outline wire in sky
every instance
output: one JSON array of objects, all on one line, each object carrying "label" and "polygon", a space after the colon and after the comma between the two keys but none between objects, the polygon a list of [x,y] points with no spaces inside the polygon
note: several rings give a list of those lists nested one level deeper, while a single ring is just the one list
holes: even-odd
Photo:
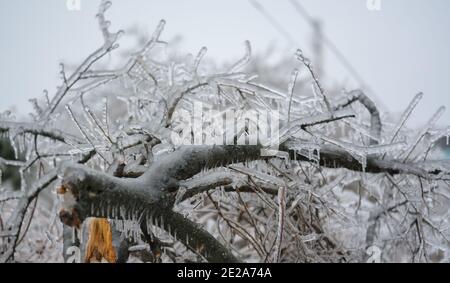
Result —
[{"label": "wire in sky", "polygon": [[[338,48],[333,42],[330,38],[323,34],[321,38],[323,43],[332,53],[337,59],[347,70],[354,79],[364,88],[370,92],[374,93],[358,72]],[[297,47],[300,45],[298,43],[282,25],[259,3],[254,0],[249,0],[250,4],[263,15],[276,30],[285,37],[286,40],[292,45]],[[307,11],[297,0],[290,0],[297,13],[302,17],[313,27],[314,27],[316,21]]]},{"label": "wire in sky", "polygon": [[250,4],[264,16],[277,31],[285,37],[285,38],[291,45],[298,46],[298,44],[295,39],[291,36],[287,30],[283,28],[283,26],[273,17],[269,14],[261,4],[254,0],[249,0]]}]

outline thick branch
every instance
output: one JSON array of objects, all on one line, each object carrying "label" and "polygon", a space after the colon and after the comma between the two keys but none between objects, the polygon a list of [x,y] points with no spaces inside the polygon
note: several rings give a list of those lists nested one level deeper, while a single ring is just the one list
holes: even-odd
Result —
[{"label": "thick branch", "polygon": [[83,220],[89,217],[112,218],[127,220],[134,220],[151,224],[163,229],[194,251],[202,255],[210,262],[237,262],[236,258],[210,234],[197,225],[171,209],[170,201],[166,197],[165,190],[153,185],[161,183],[159,182],[144,183],[145,178],[131,179],[121,179],[80,166],[75,165],[67,168],[65,172],[62,185],[66,206],[60,213],[61,221],[70,226],[79,226]]},{"label": "thick branch", "polygon": [[[199,173],[203,170],[245,161],[266,159],[261,154],[262,147],[258,145],[248,145],[236,146],[231,145],[227,146],[187,146],[183,147],[156,163],[141,177],[146,183],[155,182],[155,179],[162,179],[158,187],[176,186],[179,181],[188,179]],[[444,161],[439,162],[404,163],[400,160],[382,160],[375,156],[367,156],[367,167],[363,169],[360,163],[349,153],[338,147],[330,145],[322,145],[320,152],[320,165],[329,168],[345,168],[354,171],[372,173],[380,173],[385,172],[393,175],[400,174],[412,174],[426,178],[450,172],[450,164]],[[294,151],[289,151],[286,145],[290,142],[289,140],[280,146],[280,150],[289,152],[292,159],[303,161],[313,161],[301,155],[294,156]]]},{"label": "thick branch", "polygon": [[[60,216],[63,222],[71,226],[79,226],[86,217],[94,217],[115,218],[150,223],[163,229],[186,245],[191,249],[200,253],[209,261],[236,261],[233,255],[211,235],[186,218],[172,211],[173,197],[173,192],[179,188],[183,181],[194,176],[203,170],[249,160],[265,159],[260,154],[262,146],[186,146],[157,161],[141,177],[134,179],[128,179],[118,178],[77,165],[71,166],[66,168],[62,184],[66,208],[61,211]],[[438,163],[406,164],[396,160],[381,160],[376,157],[368,157],[365,171],[369,173],[410,174],[426,177],[447,173],[448,163],[442,162]],[[363,171],[362,165],[348,153],[333,146],[323,146],[321,150],[320,165],[331,168],[346,168],[350,170]],[[306,157],[296,156],[297,160],[309,161]],[[283,144],[280,149],[288,151]],[[205,187],[197,191],[203,191],[209,189]],[[290,152],[292,159],[295,152]]]}]

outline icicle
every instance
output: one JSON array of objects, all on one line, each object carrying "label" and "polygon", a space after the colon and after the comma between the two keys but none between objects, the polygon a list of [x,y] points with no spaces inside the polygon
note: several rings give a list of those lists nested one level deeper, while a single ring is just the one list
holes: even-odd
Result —
[{"label": "icicle", "polygon": [[197,73],[199,65],[201,61],[205,55],[207,51],[207,49],[206,47],[202,47],[196,57],[194,63],[194,72]]},{"label": "icicle", "polygon": [[161,214],[160,219],[160,228],[163,229],[164,229],[164,219]]},{"label": "icicle", "polygon": [[126,210],[126,209],[124,205],[120,205],[119,208],[119,214],[121,219],[127,219]]},{"label": "icicle", "polygon": [[404,160],[402,161],[406,162],[412,153],[423,138],[434,126],[441,116],[442,116],[446,109],[446,107],[442,106],[437,111],[431,118],[426,125],[419,134],[411,145],[405,156]]},{"label": "icicle", "polygon": [[276,185],[284,185],[284,183],[283,182],[279,180],[279,178],[266,174],[264,174],[258,171],[252,169],[248,169],[244,167],[238,166],[229,166],[229,168],[246,175],[254,177],[261,180],[262,181]]},{"label": "icicle", "polygon": [[177,192],[175,199],[174,206],[177,206],[181,201],[187,190],[185,187],[180,187]]},{"label": "icicle", "polygon": [[320,165],[321,151],[319,147],[318,149],[314,150],[316,151],[317,165]]},{"label": "icicle", "polygon": [[100,204],[96,205],[95,206],[95,214],[93,215],[97,216],[100,216],[101,215]]},{"label": "icicle", "polygon": [[305,235],[300,237],[303,243],[309,243],[307,242],[317,241],[321,236],[315,233],[311,233],[313,234]]},{"label": "icicle", "polygon": [[279,262],[281,253],[281,248],[283,238],[285,221],[286,213],[286,188],[283,186],[279,188],[278,193],[278,221],[277,234],[275,246],[275,262]]},{"label": "icicle", "polygon": [[89,140],[89,136],[88,138],[83,128],[78,122],[74,115],[74,114],[69,105],[66,105],[65,107],[68,112],[70,117],[72,121],[77,127],[83,135],[86,140]]},{"label": "icicle", "polygon": [[291,114],[291,110],[293,97],[295,85],[298,77],[299,71],[298,69],[294,69],[292,73],[291,74],[291,78],[288,87],[288,94],[290,98],[289,101],[288,105],[287,118],[288,123],[290,122]]},{"label": "icicle", "polygon": [[108,204],[109,208],[109,217],[113,220],[115,220],[117,218],[116,215],[116,210],[113,204],[112,205],[110,201]]},{"label": "icicle", "polygon": [[413,99],[402,115],[399,122],[395,128],[394,129],[391,136],[390,140],[391,144],[396,138],[401,129],[404,125],[416,107],[423,97],[423,92],[419,92]]},{"label": "icicle", "polygon": [[[294,151],[300,155],[301,155],[318,164],[320,161],[320,145],[315,143],[307,143],[301,142],[299,143],[291,142],[287,144],[287,145],[290,150],[296,150]],[[318,154],[314,155],[315,151]]]},{"label": "icicle", "polygon": [[316,83],[311,83],[311,89],[314,97],[312,102],[314,103],[312,105],[316,111],[322,112],[322,108],[321,110],[318,106],[318,102],[320,101],[320,97],[322,97],[322,96],[319,92]]},{"label": "icicle", "polygon": [[15,159],[19,159],[20,152],[18,148],[17,144],[15,140],[15,138],[17,134],[14,130],[13,132],[10,128],[9,133],[9,141],[11,146],[13,150]]},{"label": "icicle", "polygon": [[169,235],[172,235],[172,229],[170,224],[167,224],[167,231]]},{"label": "icicle", "polygon": [[158,228],[160,227],[160,225],[158,221],[159,221],[158,216],[155,216],[153,220],[154,220],[154,226]]},{"label": "icicle", "polygon": [[112,143],[112,141],[96,116],[86,104],[85,106],[84,100],[82,95],[80,99],[83,106],[84,113],[86,119],[90,125],[90,128],[94,129],[95,132],[100,136],[104,137],[104,140],[110,143]]},{"label": "icicle", "polygon": [[24,176],[24,172],[22,168],[19,171],[20,176],[21,192],[25,192],[27,187],[26,180]]},{"label": "icicle", "polygon": [[132,236],[132,230],[131,221],[127,220],[124,220],[123,222],[124,228],[123,226],[124,230],[125,231],[123,231],[126,238],[131,238]]},{"label": "icicle", "polygon": [[[252,82],[247,83],[248,86],[254,86],[255,88],[253,90],[254,93],[261,92],[267,92],[263,94],[268,98],[281,99],[287,99],[287,95],[284,93],[279,91],[274,88],[268,87],[264,85]],[[279,109],[280,108],[278,104],[274,107],[277,109]],[[271,96],[268,94],[273,94],[277,96]]]},{"label": "icicle", "polygon": [[169,87],[172,87],[174,84],[174,63],[170,63],[168,68],[167,75],[168,83]]},{"label": "icicle", "polygon": [[147,54],[149,50],[153,48],[153,47],[159,40],[159,38],[161,34],[164,29],[166,22],[165,20],[160,20],[160,21],[156,29],[151,38],[147,43],[141,52],[140,55],[144,57],[145,59],[146,52]]},{"label": "icicle", "polygon": [[228,72],[229,73],[233,73],[241,69],[242,68],[250,61],[251,57],[251,45],[249,41],[248,40],[244,42],[245,44],[245,52],[246,52],[244,57],[232,66]]}]

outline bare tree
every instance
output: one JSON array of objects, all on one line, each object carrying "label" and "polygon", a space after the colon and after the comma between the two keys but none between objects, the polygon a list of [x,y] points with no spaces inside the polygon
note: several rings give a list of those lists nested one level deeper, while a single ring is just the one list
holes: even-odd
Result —
[{"label": "bare tree", "polygon": [[[196,56],[178,56],[166,51],[171,47],[160,38],[166,22],[161,21],[156,30],[139,51],[129,54],[121,67],[110,69],[103,59],[116,50],[121,32],[111,32],[105,14],[111,2],[102,1],[97,17],[104,41],[102,46],[91,54],[69,75],[61,64],[62,83],[53,96],[31,101],[35,108],[31,122],[15,122],[7,114],[0,117],[0,131],[11,140],[17,154],[23,154],[23,161],[0,159],[0,164],[17,167],[21,176],[21,188],[17,191],[5,185],[0,192],[0,261],[77,261],[85,247],[86,232],[83,223],[90,217],[109,219],[115,252],[113,261],[137,260],[158,262],[195,261],[222,262],[343,262],[375,260],[375,250],[379,250],[380,259],[387,261],[449,261],[449,200],[450,162],[436,157],[434,146],[437,140],[449,134],[449,129],[438,129],[435,124],[445,109],[441,107],[421,130],[406,129],[405,124],[423,95],[417,94],[399,120],[392,122],[362,90],[326,93],[310,62],[299,49],[292,59],[298,65],[285,85],[285,90],[262,84],[258,76],[245,71],[251,63],[251,43],[245,42],[245,56],[222,71],[214,71],[203,61],[208,49],[202,48]],[[270,138],[252,137],[252,131],[262,132],[261,118],[273,122],[278,147],[274,148]],[[196,109],[200,102],[202,106],[200,117]],[[57,209],[64,227],[56,219]],[[228,113],[234,113],[233,120],[226,119]]]}]

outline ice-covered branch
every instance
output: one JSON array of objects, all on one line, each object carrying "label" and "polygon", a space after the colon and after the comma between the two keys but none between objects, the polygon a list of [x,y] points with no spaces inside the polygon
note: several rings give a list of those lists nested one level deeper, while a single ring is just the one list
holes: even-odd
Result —
[{"label": "ice-covered branch", "polygon": [[[235,174],[222,172],[216,172],[203,177],[195,177],[186,181],[181,182],[181,187],[185,189],[179,197],[178,201],[182,201],[192,197],[201,193],[213,190],[217,188],[223,188],[225,192],[237,192],[235,191],[254,193],[255,189],[245,181],[240,178]],[[278,195],[278,187],[264,182],[255,182],[255,186],[256,185],[264,192],[271,195]]]},{"label": "ice-covered branch", "polygon": [[81,80],[83,79],[83,76],[91,70],[92,66],[110,52],[118,47],[116,43],[122,32],[111,33],[109,30],[110,22],[106,20],[104,15],[111,5],[111,1],[102,0],[102,1],[99,7],[99,11],[97,15],[99,26],[104,40],[103,45],[87,57],[68,78],[64,75],[63,84],[59,88],[49,103],[48,107],[42,112],[41,121],[45,124],[48,120],[50,116],[56,109],[69,91]]},{"label": "ice-covered branch", "polygon": [[212,236],[197,225],[171,209],[167,196],[162,188],[154,185],[162,181],[147,183],[145,178],[129,179],[116,178],[109,175],[91,170],[81,166],[67,167],[63,180],[61,192],[66,200],[65,207],[60,213],[61,220],[67,225],[78,227],[86,217],[98,217],[129,220],[135,220],[148,223],[147,227],[154,225],[165,230],[175,238],[194,251],[202,255],[210,262],[236,262],[236,258]]},{"label": "ice-covered branch", "polygon": [[371,144],[376,144],[380,141],[382,128],[382,124],[380,114],[378,109],[373,101],[366,95],[360,90],[354,90],[349,93],[347,97],[346,97],[334,107],[335,111],[346,107],[357,101],[361,103],[369,112],[371,116],[371,136],[375,137],[378,140],[371,140]]},{"label": "ice-covered branch", "polygon": [[[252,160],[257,160],[266,159],[261,154],[262,146],[254,145],[255,146],[248,145],[244,146],[186,146],[181,148],[159,162],[142,176],[148,180],[155,180],[155,176],[166,176],[165,187],[172,182],[171,186],[180,181],[187,179],[199,173],[203,170],[235,163]],[[399,174],[413,174],[427,178],[450,172],[450,168],[448,162],[434,162],[404,163],[400,160],[382,160],[377,156],[368,155],[367,158],[367,166],[364,171],[371,173],[380,173],[385,172],[396,175]],[[320,165],[329,168],[345,168],[359,172],[364,170],[361,165],[350,153],[336,146],[330,145],[322,145],[320,149]],[[310,161],[312,161],[303,156],[293,156],[297,153],[289,150],[290,143],[299,141],[289,140],[280,146],[280,149],[290,153],[292,159]]]},{"label": "ice-covered branch", "polygon": [[[154,163],[143,175],[135,179],[122,179],[89,169],[81,165],[67,167],[63,179],[63,193],[71,192],[65,201],[66,209],[61,212],[60,216],[63,222],[72,226],[79,226],[84,219],[91,216],[127,219],[147,219],[156,219],[158,224],[171,234],[178,233],[178,238],[186,245],[196,250],[200,250],[205,257],[211,260],[228,260],[232,259],[228,253],[222,257],[218,254],[226,250],[208,234],[183,218],[172,211],[173,193],[183,184],[183,180],[189,179],[203,170],[245,161],[263,159],[260,154],[262,146],[185,146]],[[438,164],[424,163],[418,164],[406,163],[396,160],[384,160],[368,156],[366,172],[372,173],[407,174],[412,174],[426,178],[431,175],[439,176],[448,172],[449,164],[444,162]],[[356,171],[361,171],[361,167],[358,161],[350,154],[336,146],[322,146],[319,165],[332,168],[345,168]],[[206,191],[208,187],[225,185],[230,181],[225,179],[218,183],[211,181],[197,187],[199,192]],[[309,161],[306,157],[294,156],[296,152],[291,152],[291,156],[299,160]],[[193,243],[205,243],[209,243],[204,247],[205,251],[197,246],[192,246]],[[183,227],[183,233],[192,233],[183,237],[177,227]],[[180,226],[175,227],[174,223]]]},{"label": "ice-covered branch", "polygon": [[10,122],[0,121],[0,132],[13,132],[17,134],[28,134],[37,135],[48,138],[53,140],[58,141],[69,144],[74,142],[81,143],[79,138],[70,134],[62,132],[61,130],[55,129],[51,129],[47,127],[29,123],[19,122]]},{"label": "ice-covered branch", "polygon": [[[19,241],[27,212],[32,202],[36,200],[40,193],[58,179],[59,168],[56,168],[49,172],[44,176],[43,176],[25,191],[6,195],[2,197],[4,201],[14,199],[18,199],[18,204],[16,205],[3,230],[7,232],[7,234],[1,236],[8,239],[6,248],[0,252],[0,262],[8,262],[14,259],[15,252]],[[95,151],[90,151],[81,157],[77,164],[85,164],[95,155]]]},{"label": "ice-covered branch", "polygon": [[[362,168],[361,164],[354,156],[338,146],[330,145],[323,145],[320,150],[320,165],[329,168],[345,168],[354,171],[363,171],[376,174],[385,172],[393,175],[404,174],[410,174],[423,177],[427,179],[432,178],[438,178],[450,173],[450,163],[445,161],[439,162],[415,162],[404,163],[403,160],[398,159],[394,160],[382,159],[378,156],[368,156],[366,167]],[[298,159],[308,161],[308,158],[302,156],[298,156]],[[444,178],[448,179],[448,176]]]},{"label": "ice-covered branch", "polygon": [[[0,253],[0,261],[13,261],[20,253],[37,204],[42,201],[41,192],[59,178],[63,207],[59,215],[63,223],[79,228],[87,217],[109,218],[115,224],[133,223],[133,239],[126,238],[136,247],[117,251],[125,261],[129,252],[152,249],[157,259],[193,261],[201,258],[211,262],[262,261],[338,261],[356,258],[339,246],[340,238],[348,236],[348,225],[354,225],[356,235],[367,224],[395,224],[389,236],[406,239],[410,230],[417,230],[411,243],[439,245],[438,241],[423,238],[428,226],[436,233],[448,230],[431,222],[447,194],[442,188],[450,185],[450,162],[446,160],[429,160],[441,154],[435,145],[448,129],[437,131],[434,127],[445,108],[440,108],[427,125],[415,134],[403,129],[423,94],[418,94],[385,137],[380,112],[374,102],[359,89],[343,94],[328,94],[308,59],[299,50],[296,54],[312,80],[312,91],[305,87],[305,79],[295,68],[290,78],[283,78],[285,61],[279,66],[266,67],[257,60],[251,60],[251,44],[245,41],[245,55],[221,72],[205,58],[206,46],[195,55],[181,56],[160,39],[166,22],[162,19],[151,37],[136,50],[123,52],[128,55],[116,70],[102,60],[116,49],[121,32],[112,33],[105,15],[112,3],[102,0],[97,16],[103,43],[70,73],[62,64],[60,72],[62,84],[51,98],[45,95],[45,101],[32,100],[34,123],[3,122],[11,120],[10,114],[0,115],[0,136],[8,135],[13,143],[13,152],[24,160],[14,161],[12,155],[0,157],[0,167],[20,171],[21,190],[11,189],[6,181],[0,190]],[[203,145],[180,145],[173,140],[173,132],[182,135],[185,141]],[[373,227],[368,232],[370,245],[383,233]],[[161,240],[171,243],[161,256],[160,236],[154,232],[162,232]],[[52,196],[53,210],[44,212],[57,218],[56,197]],[[194,260],[191,253],[176,247],[181,243],[197,256]],[[85,153],[76,165],[72,165],[76,154]],[[375,219],[366,219],[374,206]],[[257,74],[242,71],[246,65]],[[63,240],[65,247],[73,243],[68,238]],[[259,133],[253,143],[253,129]],[[252,145],[238,145],[244,139]],[[118,244],[124,238],[114,236]],[[363,106],[353,107],[356,101]],[[400,192],[400,200],[393,193]],[[268,145],[279,144],[277,148]]]},{"label": "ice-covered branch", "polygon": [[13,215],[9,218],[7,223],[6,223],[4,231],[8,232],[7,238],[9,239],[6,251],[0,252],[0,262],[7,262],[14,258],[14,255],[19,238],[22,226],[23,225],[25,216],[30,205],[40,192],[46,188],[57,179],[57,174],[56,170],[51,172],[44,177],[38,182],[33,185],[28,192],[24,193],[20,198],[19,202],[13,213]]}]

